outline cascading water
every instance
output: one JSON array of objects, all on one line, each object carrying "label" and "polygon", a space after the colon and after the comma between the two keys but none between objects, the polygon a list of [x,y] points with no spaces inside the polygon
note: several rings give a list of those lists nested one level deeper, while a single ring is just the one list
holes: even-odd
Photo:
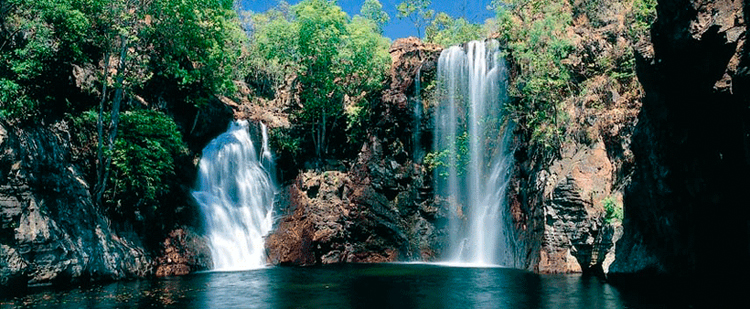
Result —
[{"label": "cascading water", "polygon": [[249,132],[249,125],[247,121],[240,121],[231,124],[227,131],[210,142],[204,149],[199,165],[198,188],[193,193],[194,198],[201,206],[213,261],[213,270],[243,270],[259,268],[265,266],[264,243],[264,236],[269,233],[272,227],[273,198],[276,190],[272,176],[275,167],[268,143],[266,126],[261,123],[262,135],[261,154],[257,153]]},{"label": "cascading water", "polygon": [[512,161],[512,154],[509,148],[511,136],[509,122],[502,112],[502,106],[507,100],[507,71],[496,41],[479,42],[474,40],[463,47],[455,46],[442,51],[438,64],[438,104],[435,111],[435,126],[434,145],[438,160],[443,165],[435,170],[436,193],[449,199],[451,217],[447,262],[483,265],[510,265],[513,259],[505,229],[505,192],[509,179],[509,171]]},{"label": "cascading water", "polygon": [[421,142],[422,134],[421,130],[423,109],[423,105],[421,97],[421,66],[417,71],[414,82],[415,84],[415,99],[413,103],[413,109],[414,123],[412,140],[413,146],[413,161],[421,163],[424,156],[424,151],[422,148]]}]

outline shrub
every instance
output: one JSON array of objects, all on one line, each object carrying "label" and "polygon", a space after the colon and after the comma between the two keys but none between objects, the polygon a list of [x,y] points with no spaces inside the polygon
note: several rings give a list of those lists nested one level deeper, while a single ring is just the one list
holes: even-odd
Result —
[{"label": "shrub", "polygon": [[609,196],[602,201],[602,204],[605,211],[605,221],[608,225],[614,222],[622,222],[624,215],[623,210],[623,206],[615,201],[615,197]]},{"label": "shrub", "polygon": [[518,104],[508,105],[507,109],[524,130],[529,133],[532,143],[547,151],[557,149],[561,142],[563,105],[565,98],[570,95],[573,87],[570,72],[564,62],[573,48],[572,42],[567,37],[567,29],[572,25],[572,14],[565,4],[547,0],[533,0],[529,1],[506,1],[495,5],[498,11],[498,27],[500,38],[508,47],[510,56],[519,67],[519,73],[509,90],[511,94],[520,98]]},{"label": "shrub", "polygon": [[[120,127],[113,152],[104,154],[112,157],[112,164],[105,193],[103,203],[108,212],[125,218],[133,219],[136,212],[144,213],[155,213],[158,207],[166,202],[164,198],[168,196],[181,180],[175,179],[176,172],[176,161],[187,154],[187,148],[173,119],[161,112],[149,110],[124,111],[120,116]],[[75,126],[95,128],[97,113],[90,111],[83,114],[80,118],[75,120]]]}]

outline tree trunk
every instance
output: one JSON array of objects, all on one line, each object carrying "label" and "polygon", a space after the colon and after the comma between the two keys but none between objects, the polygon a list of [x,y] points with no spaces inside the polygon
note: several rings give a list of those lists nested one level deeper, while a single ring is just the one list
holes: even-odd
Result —
[{"label": "tree trunk", "polygon": [[321,134],[321,153],[323,153],[323,155],[327,155],[327,147],[325,139],[326,135],[326,126],[327,122],[325,109],[323,111]]},{"label": "tree trunk", "polygon": [[109,173],[109,167],[112,161],[112,156],[119,123],[119,115],[121,102],[123,98],[124,87],[125,65],[127,58],[127,39],[125,36],[121,36],[121,48],[119,61],[119,66],[117,70],[117,76],[115,93],[112,104],[108,141],[108,148],[109,156],[106,157],[102,168],[103,170],[103,176],[99,179],[100,189],[96,192],[97,194],[96,199],[100,206],[103,194],[106,188],[106,183]]},{"label": "tree trunk", "polygon": [[104,117],[104,104],[106,103],[108,79],[109,61],[110,55],[108,51],[104,55],[104,76],[102,84],[102,93],[99,107],[99,111],[97,121],[97,137],[98,141],[97,146],[97,182],[94,188],[95,204],[101,206],[101,202],[102,193],[104,190],[104,170],[105,170],[103,149],[104,135],[103,127]]}]

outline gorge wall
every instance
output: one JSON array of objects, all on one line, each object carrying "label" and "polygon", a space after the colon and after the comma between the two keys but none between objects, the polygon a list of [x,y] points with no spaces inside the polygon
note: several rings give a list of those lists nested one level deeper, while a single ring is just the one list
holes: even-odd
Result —
[{"label": "gorge wall", "polygon": [[[520,149],[515,194],[511,194],[511,209],[516,221],[520,267],[543,273],[581,271],[605,272],[612,282],[643,284],[656,278],[654,285],[665,284],[682,288],[699,301],[722,302],[738,294],[738,287],[727,283],[737,276],[742,277],[749,271],[745,268],[750,256],[750,223],[743,191],[750,183],[745,176],[750,168],[750,109],[748,55],[746,48],[748,3],[744,1],[666,1],[658,1],[656,22],[652,26],[650,40],[635,44],[636,74],[645,95],[628,98],[619,93],[609,96],[604,110],[587,109],[576,104],[566,103],[572,122],[592,134],[566,141],[559,156],[548,162],[538,162]],[[618,37],[617,23],[597,29],[588,29],[575,21],[574,38],[588,47],[583,49],[576,47],[572,59],[587,55],[580,50],[607,52],[607,42],[597,39],[598,35]],[[624,223],[607,224],[602,219],[602,206],[605,196],[624,206]]]},{"label": "gorge wall", "polygon": [[[304,171],[282,190],[280,201],[283,217],[266,241],[269,263],[286,265],[309,265],[350,262],[419,261],[436,261],[446,248],[448,223],[451,217],[460,215],[449,211],[449,201],[434,197],[432,172],[414,158],[413,151],[417,145],[425,152],[432,151],[434,98],[430,92],[415,93],[415,78],[419,69],[422,85],[429,85],[435,78],[437,60],[442,48],[412,38],[396,40],[390,50],[393,61],[390,84],[373,110],[373,124],[368,130],[368,141],[363,144],[356,161],[340,165],[338,169]],[[524,139],[519,134],[514,140],[517,160],[509,194],[510,204],[508,211],[512,214],[515,228],[511,266],[541,273],[604,272],[614,258],[614,244],[623,230],[619,222],[607,223],[604,218],[603,201],[608,198],[621,205],[623,188],[631,171],[629,163],[632,159],[628,143],[640,103],[624,95],[607,109],[595,108],[574,111],[581,127],[592,127],[591,139],[571,141],[565,144],[560,157],[548,162],[527,157]],[[413,141],[414,119],[412,106],[418,94],[424,103],[424,114],[420,125],[421,140]]]},{"label": "gorge wall", "polygon": [[154,271],[151,259],[135,235],[116,234],[111,228],[111,222],[93,204],[88,185],[79,169],[71,163],[70,132],[63,122],[50,127],[20,128],[0,122],[0,221],[0,284],[6,293],[11,285],[14,292],[22,291],[29,285],[69,282],[87,280],[109,280],[144,276]]},{"label": "gorge wall", "polygon": [[614,278],[629,278],[628,274],[667,274],[689,282],[695,290],[712,287],[722,292],[716,296],[732,295],[735,286],[724,290],[726,280],[747,275],[747,268],[735,265],[747,265],[750,254],[750,224],[745,193],[750,184],[746,176],[750,169],[750,87],[748,54],[746,48],[748,3],[741,1],[714,1],[660,0],[657,9],[658,18],[652,29],[652,44],[638,49],[638,74],[646,93],[632,140],[635,165],[632,181],[625,191],[625,217],[623,238],[618,242],[617,258],[610,270]]},{"label": "gorge wall", "polygon": [[[81,142],[82,128],[74,128],[71,119],[59,119],[50,124],[0,122],[0,228],[0,293],[21,293],[31,286],[61,285],[144,277],[186,274],[196,270],[206,269],[211,263],[203,237],[199,234],[200,224],[194,216],[198,213],[187,194],[192,187],[196,166],[189,163],[179,167],[179,174],[185,176],[182,186],[184,198],[173,201],[177,211],[144,227],[144,222],[127,222],[111,216],[103,209],[95,205],[91,192],[90,176],[83,171],[95,163],[83,154],[90,145]],[[196,110],[185,110],[174,118],[181,121],[188,146],[198,151],[214,136],[222,132],[231,119],[231,109],[216,100]]]}]

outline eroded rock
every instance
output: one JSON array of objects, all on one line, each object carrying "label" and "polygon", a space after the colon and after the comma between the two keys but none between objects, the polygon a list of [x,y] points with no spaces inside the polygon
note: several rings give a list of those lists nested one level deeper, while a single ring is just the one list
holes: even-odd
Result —
[{"label": "eroded rock", "polygon": [[210,269],[212,263],[210,250],[206,238],[197,234],[190,229],[181,228],[171,231],[166,239],[162,242],[162,254],[156,260],[157,265],[155,275],[159,277],[185,275],[197,271]]},{"label": "eroded rock", "polygon": [[57,123],[49,128],[40,127],[30,128],[9,127],[0,122],[0,171],[3,175],[0,179],[0,262],[4,265],[0,274],[0,282],[21,289],[30,284],[66,283],[81,280],[117,279],[144,276],[152,272],[152,262],[136,240],[117,235],[110,227],[110,223],[93,204],[87,185],[78,169],[70,161],[70,137],[65,123]]}]

